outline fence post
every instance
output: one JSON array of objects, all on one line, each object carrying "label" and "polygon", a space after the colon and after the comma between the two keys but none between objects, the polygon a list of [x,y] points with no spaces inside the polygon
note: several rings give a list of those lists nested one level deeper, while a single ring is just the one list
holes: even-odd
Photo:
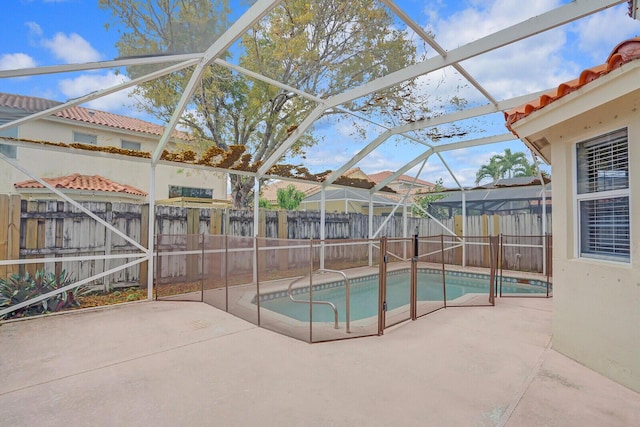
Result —
[{"label": "fence post", "polygon": [[[21,199],[19,195],[0,195],[0,259],[10,260],[19,259],[20,253],[20,232],[21,210]],[[4,278],[19,272],[19,266],[15,263],[14,265],[0,266],[0,278]]]},{"label": "fence post", "polygon": [[[105,234],[105,248],[104,252],[105,256],[111,255],[112,245],[112,234],[111,230],[104,226]],[[105,219],[108,223],[113,225],[113,210],[112,203],[108,202],[105,207]],[[110,279],[108,275],[102,278],[103,283],[104,291],[108,292],[110,285]],[[107,259],[103,259],[103,271],[107,271],[110,267],[110,261]]]},{"label": "fence post", "polygon": [[[464,239],[463,232],[463,220],[467,219],[461,215],[456,215],[454,218],[454,229],[456,236],[460,237]],[[455,248],[454,251],[454,263],[458,265],[463,265],[463,256],[464,248]],[[466,244],[463,239],[463,245]]]},{"label": "fence post", "polygon": [[[288,231],[287,210],[278,210],[278,239],[288,239]],[[280,271],[286,271],[288,268],[289,250],[278,250],[278,266]]]},{"label": "fence post", "polygon": [[221,229],[222,231],[222,214],[220,209],[214,208],[210,210],[210,217],[209,234],[214,235],[218,235],[222,234]]},{"label": "fence post", "polygon": [[[144,247],[148,247],[149,215],[149,204],[145,204],[141,206],[140,221],[140,245]],[[148,282],[148,262],[144,261],[139,264],[139,283],[141,288],[146,289]]]},{"label": "fence post", "polygon": [[[485,213],[481,217],[482,234],[481,232],[482,238],[486,238],[491,236],[488,225],[488,217]],[[482,245],[483,252],[482,257],[483,263],[483,267],[487,267],[484,264],[485,260],[488,261],[489,267],[491,262],[490,257],[490,244],[486,246]]]},{"label": "fence post", "polygon": [[379,267],[379,295],[378,318],[378,335],[383,335],[386,322],[386,294],[387,254],[387,240],[384,236],[379,239],[379,250],[380,254]]},{"label": "fence post", "polygon": [[[5,195],[0,195],[0,259],[9,259],[8,254],[8,238],[9,226],[8,228],[10,212],[9,207],[9,196]],[[7,277],[7,266],[2,265],[0,268],[0,279],[3,279]]]},{"label": "fence post", "polygon": [[[200,215],[200,208],[187,208],[187,251],[197,251],[199,248],[199,237]],[[198,256],[194,254],[187,254],[187,280],[191,282],[197,280],[199,267],[198,262]]]},{"label": "fence post", "polygon": [[[26,211],[27,217],[25,220],[25,249],[30,250],[38,248],[38,218],[31,218],[30,216],[38,211],[38,201],[27,201],[27,207]],[[38,269],[38,264],[26,264],[25,267],[26,272],[33,276]],[[26,258],[34,258],[34,255],[27,255]]]}]

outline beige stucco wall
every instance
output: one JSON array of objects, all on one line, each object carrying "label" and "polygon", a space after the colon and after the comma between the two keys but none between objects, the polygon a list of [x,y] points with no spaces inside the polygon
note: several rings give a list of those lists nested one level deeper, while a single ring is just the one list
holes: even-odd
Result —
[{"label": "beige stucco wall", "polygon": [[[111,159],[85,155],[79,150],[72,150],[68,153],[57,152],[32,148],[18,147],[17,159],[22,166],[41,177],[57,177],[77,173],[89,175],[100,175],[119,183],[131,185],[148,193],[150,188],[149,173],[150,169],[149,165],[141,162]],[[141,150],[152,152],[157,142],[153,139],[131,132],[114,132],[101,127],[90,128],[70,125],[66,122],[39,121],[20,126],[18,133],[19,138],[30,140],[39,140],[68,143],[73,142],[73,131],[97,134],[98,146],[110,146],[121,147],[121,139],[141,143]],[[156,170],[155,199],[168,199],[169,185],[173,185],[213,189],[213,197],[217,199],[226,199],[226,180],[223,174],[183,167],[159,165]],[[0,194],[16,193],[13,183],[32,179],[4,161],[0,163]]]},{"label": "beige stucco wall", "polygon": [[[638,75],[633,75],[631,80],[622,79],[623,71],[601,80],[594,88],[586,87],[527,117],[516,129],[520,136],[536,140],[545,136],[551,144],[553,191],[553,280],[554,286],[553,347],[560,352],[597,371],[635,390],[640,392],[640,245],[640,122],[640,90],[630,91],[630,87],[638,87]],[[574,147],[577,142],[618,129],[628,127],[629,142],[631,233],[631,263],[618,263],[579,257],[577,249],[577,206],[575,202],[575,160]]]}]

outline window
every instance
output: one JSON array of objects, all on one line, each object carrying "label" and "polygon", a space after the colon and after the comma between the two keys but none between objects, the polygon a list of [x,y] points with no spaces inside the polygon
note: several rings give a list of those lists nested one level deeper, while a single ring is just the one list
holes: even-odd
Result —
[{"label": "window", "polygon": [[183,197],[187,197],[209,199],[213,199],[213,189],[195,188],[189,187],[175,186],[169,185],[169,198]]},{"label": "window", "polygon": [[580,256],[630,262],[630,228],[628,148],[627,128],[625,128],[577,144],[576,150],[577,162],[577,190]]},{"label": "window", "polygon": [[86,144],[97,145],[97,135],[93,135],[74,131],[73,134],[73,138],[74,142],[76,142]]},{"label": "window", "polygon": [[[4,144],[0,144],[0,152],[4,155],[9,158],[16,159],[17,155],[18,147],[12,145]],[[18,127],[12,127],[4,130],[0,130],[0,137],[5,137],[18,138]]]},{"label": "window", "polygon": [[141,143],[132,141],[122,140],[121,143],[121,148],[124,149],[132,150],[137,151],[141,151]]}]

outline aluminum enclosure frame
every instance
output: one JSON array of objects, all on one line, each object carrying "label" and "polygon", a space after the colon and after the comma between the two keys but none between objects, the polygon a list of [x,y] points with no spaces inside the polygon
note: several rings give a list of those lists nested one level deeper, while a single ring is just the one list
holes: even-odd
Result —
[{"label": "aluminum enclosure frame", "polygon": [[[151,159],[127,159],[146,162],[150,165],[149,223],[147,249],[134,242],[141,252],[128,256],[138,258],[132,263],[147,261],[148,298],[152,300],[153,290],[155,218],[154,207],[155,168],[159,164],[173,164],[159,159],[207,64],[215,63],[252,79],[256,79],[283,89],[289,90],[316,103],[316,107],[307,117],[260,167],[257,172],[231,171],[234,173],[257,177],[255,190],[259,192],[259,179],[272,178],[295,181],[291,178],[268,175],[268,171],[327,110],[334,109],[356,116],[381,128],[384,132],[367,144],[357,155],[330,174],[321,185],[322,197],[327,187],[336,185],[335,180],[393,136],[401,136],[426,148],[412,160],[370,190],[371,196],[396,178],[419,164],[425,165],[432,155],[439,157],[460,189],[465,193],[453,170],[441,156],[442,152],[517,139],[512,134],[506,133],[447,144],[437,144],[414,137],[411,132],[457,121],[503,112],[537,96],[542,92],[499,101],[460,64],[464,61],[494,51],[499,48],[627,2],[623,0],[577,0],[448,51],[444,49],[392,0],[382,0],[383,4],[437,52],[435,56],[326,99],[321,98],[223,60],[219,57],[256,23],[279,5],[280,0],[258,0],[204,52],[178,55],[164,55],[148,58],[117,59],[90,63],[27,68],[16,70],[0,70],[0,78],[21,77],[136,65],[169,63],[173,65],[125,83],[106,88],[23,118],[0,125],[1,130],[24,124],[72,106],[84,103],[188,67],[195,66],[191,79],[161,137]],[[406,124],[389,127],[349,111],[342,106],[346,103],[414,78],[440,70],[450,65],[482,94],[488,104]],[[35,172],[27,170],[16,161],[0,154],[1,163],[16,167],[45,186],[55,194],[75,205],[80,206],[61,192],[47,185]],[[30,260],[0,260],[0,265],[43,262],[45,258]],[[34,147],[34,145],[17,140],[0,138],[2,144]],[[371,222],[372,206],[370,201],[369,236],[376,234]],[[258,225],[257,205],[255,203],[254,234],[257,235]],[[108,157],[105,153],[86,152],[81,154]],[[403,206],[406,218],[406,207],[401,199],[394,209]],[[113,232],[120,233],[108,224],[95,217]],[[638,2],[633,1],[634,18]],[[63,150],[42,145],[42,149]],[[321,217],[325,217],[324,202],[321,209]],[[76,257],[72,259],[88,259],[92,257]],[[202,167],[209,171],[217,168]],[[72,258],[55,258],[60,261]],[[0,311],[0,315],[6,313],[6,309]],[[86,281],[98,278],[94,276]]]}]

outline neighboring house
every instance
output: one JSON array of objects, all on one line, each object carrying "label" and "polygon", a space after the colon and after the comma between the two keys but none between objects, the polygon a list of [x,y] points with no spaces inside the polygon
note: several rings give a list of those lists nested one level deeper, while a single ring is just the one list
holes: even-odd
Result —
[{"label": "neighboring house", "polygon": [[[325,191],[325,210],[329,212],[369,214],[370,197],[370,193],[367,189],[353,188],[331,188]],[[381,193],[376,193],[372,198],[374,215],[389,215],[398,201],[392,199]],[[321,207],[321,192],[317,192],[307,197],[301,202],[300,209],[304,210],[319,211]],[[402,209],[398,209],[395,214],[400,215],[403,213]]]},{"label": "neighboring house", "polygon": [[553,323],[553,347],[564,354],[635,390],[640,392],[640,244],[640,169],[631,165],[640,165],[640,37],[622,42],[614,49],[605,64],[583,71],[578,79],[562,84],[556,90],[506,114],[507,126],[530,147],[552,164],[554,184],[553,237],[554,302]]},{"label": "neighboring house", "polygon": [[[411,195],[418,193],[424,193],[429,191],[435,187],[435,184],[430,182],[419,179],[406,175],[400,175],[386,185],[398,193],[402,196],[409,190]],[[391,176],[395,172],[389,171],[384,171],[377,173],[368,175],[369,179],[376,183],[379,183]]]},{"label": "neighboring house", "polygon": [[[325,208],[327,212],[361,213],[368,214],[369,210],[369,191],[361,188],[339,188],[329,186],[325,194]],[[417,179],[412,187],[415,178],[405,175],[400,175],[386,186],[398,193],[378,192],[373,198],[375,215],[382,215],[389,214],[393,208],[403,197],[409,188],[412,196],[417,193],[429,191],[435,184]],[[289,185],[293,184],[299,191],[303,191],[307,195],[301,204],[300,209],[309,210],[320,210],[321,202],[321,186],[317,184],[285,181],[277,181],[271,184],[264,186],[261,196],[272,204],[277,204],[277,189],[284,189]],[[345,178],[365,180],[378,184],[390,176],[394,172],[388,171],[368,175],[359,168],[353,168],[342,174]],[[396,215],[401,215],[403,211],[399,207],[396,211]],[[408,204],[413,199],[409,197]]]},{"label": "neighboring house", "polygon": [[[73,175],[53,178],[43,178],[43,180],[53,187],[60,190],[77,201],[94,200],[113,202],[143,202],[148,193],[134,187],[118,183],[98,175],[89,176],[77,174]],[[49,198],[52,193],[40,183],[34,180],[30,180],[13,184],[15,188],[23,200]]]},{"label": "neighboring house", "polygon": [[[473,188],[464,189],[466,211],[467,215],[504,215],[521,213],[542,214],[542,205],[543,191],[545,191],[546,212],[551,214],[551,183],[545,179],[545,190],[541,186],[538,177],[518,177],[514,178],[501,178],[494,182]],[[430,209],[438,212],[438,217],[449,217],[462,214],[462,192],[458,189],[451,189],[442,193],[443,198],[430,203]]]},{"label": "neighboring house", "polygon": [[285,190],[289,185],[293,185],[299,191],[304,192],[307,196],[320,191],[320,185],[316,183],[307,183],[298,181],[294,182],[281,180],[262,186],[260,198],[267,200],[272,205],[277,205],[277,194],[278,190]]},{"label": "neighboring house", "polygon": [[[19,147],[0,142],[0,152],[9,158],[16,159],[20,165],[41,178],[53,178],[77,174],[90,176],[98,175],[125,185],[131,185],[149,194],[150,186],[150,165],[132,156],[132,161],[115,159],[104,156],[83,155],[83,150],[69,149],[69,153],[59,150],[53,151],[38,148],[40,141],[71,144],[75,142],[89,145],[108,146],[135,151],[153,152],[165,128],[142,120],[83,107],[74,106],[47,117],[41,118],[0,132],[0,137],[15,138],[26,141]],[[159,165],[156,169],[155,199],[167,199],[171,197],[197,197],[207,199],[224,199],[226,195],[226,174],[199,170],[189,170],[188,166],[183,167],[164,165]],[[61,104],[56,101],[19,95],[0,93],[0,125]],[[0,159],[0,194],[16,193],[14,184],[31,178]],[[166,149],[176,151],[180,145],[188,143],[188,134],[175,132]]]}]

